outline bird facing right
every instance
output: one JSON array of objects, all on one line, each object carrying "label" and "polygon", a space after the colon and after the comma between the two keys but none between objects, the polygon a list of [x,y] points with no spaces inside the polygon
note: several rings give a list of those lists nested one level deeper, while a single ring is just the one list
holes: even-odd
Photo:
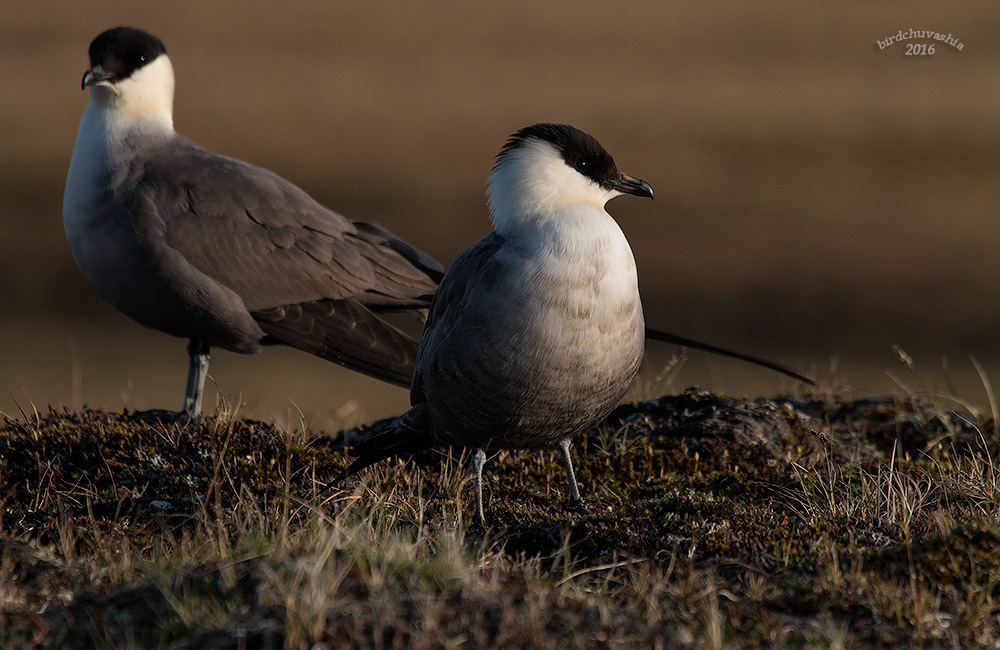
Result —
[{"label": "bird facing right", "polygon": [[487,195],[494,230],[455,259],[435,295],[420,344],[411,391],[411,407],[391,429],[364,442],[351,451],[359,457],[348,470],[349,474],[395,454],[410,453],[435,445],[454,446],[475,450],[473,461],[477,498],[476,517],[482,522],[482,468],[487,451],[561,447],[567,470],[571,504],[581,502],[569,452],[570,438],[605,418],[630,388],[644,353],[644,324],[633,254],[621,229],[604,208],[607,201],[624,193],[653,198],[650,184],[620,172],[610,154],[594,138],[570,125],[534,124],[515,133],[502,148],[489,179]]}]

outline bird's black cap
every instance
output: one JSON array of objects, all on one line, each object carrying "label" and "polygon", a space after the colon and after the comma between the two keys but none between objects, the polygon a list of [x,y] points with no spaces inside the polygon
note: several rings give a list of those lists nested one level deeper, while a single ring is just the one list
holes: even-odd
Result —
[{"label": "bird's black cap", "polygon": [[518,147],[525,141],[533,138],[549,142],[560,152],[566,164],[602,187],[630,194],[652,197],[652,190],[648,183],[622,173],[617,167],[613,158],[594,137],[570,125],[550,123],[539,123],[519,130],[510,137],[502,149],[497,160],[498,164],[508,152]]},{"label": "bird's black cap", "polygon": [[116,27],[103,32],[90,43],[89,52],[91,67],[84,76],[83,87],[91,85],[99,81],[110,80],[114,81],[128,78],[136,71],[154,60],[159,56],[166,53],[166,49],[162,41],[144,30],[132,27]]}]

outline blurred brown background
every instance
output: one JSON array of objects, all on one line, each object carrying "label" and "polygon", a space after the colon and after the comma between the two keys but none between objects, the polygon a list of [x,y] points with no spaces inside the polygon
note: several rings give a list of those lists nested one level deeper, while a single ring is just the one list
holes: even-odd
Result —
[{"label": "blurred brown background", "polygon": [[[994,2],[662,2],[297,2],[6,2],[0,14],[0,413],[47,406],[179,407],[186,373],[185,342],[137,326],[104,303],[80,278],[63,237],[61,211],[63,184],[86,94],[79,89],[90,40],[103,29],[123,23],[143,27],[164,39],[177,73],[176,129],[211,149],[272,169],[350,218],[380,222],[445,263],[489,229],[482,190],[494,156],[511,131],[537,121],[569,122],[597,136],[625,170],[652,183],[657,200],[617,199],[609,207],[634,245],[648,322],[660,329],[771,357],[817,373],[827,385],[860,393],[898,389],[888,371],[918,385],[897,363],[889,345],[898,343],[915,358],[925,389],[955,390],[979,405],[987,400],[967,356],[974,354],[1000,383],[996,251],[1000,236],[1000,82],[1000,15]],[[407,394],[292,350],[274,348],[253,359],[218,350],[212,357],[209,407],[218,393],[244,405],[241,413],[286,422],[326,428],[401,412]],[[669,389],[696,383],[731,394],[772,394],[790,385],[771,373],[693,352]],[[912,27],[953,34],[963,51],[936,41],[934,56],[905,56],[905,43],[880,50],[876,41]],[[652,344],[640,393],[660,390],[652,381],[672,350]]]}]

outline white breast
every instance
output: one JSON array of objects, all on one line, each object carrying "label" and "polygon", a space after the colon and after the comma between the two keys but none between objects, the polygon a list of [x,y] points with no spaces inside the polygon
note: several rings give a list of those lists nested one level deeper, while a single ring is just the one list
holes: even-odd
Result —
[{"label": "white breast", "polygon": [[73,255],[84,276],[93,283],[98,280],[96,266],[109,256],[106,247],[111,245],[110,239],[127,225],[120,223],[123,214],[112,203],[123,180],[152,142],[174,135],[172,120],[173,72],[169,59],[163,54],[158,59],[134,73],[130,78],[115,83],[101,82],[90,89],[90,100],[81,119],[64,192],[63,213],[65,233]]}]

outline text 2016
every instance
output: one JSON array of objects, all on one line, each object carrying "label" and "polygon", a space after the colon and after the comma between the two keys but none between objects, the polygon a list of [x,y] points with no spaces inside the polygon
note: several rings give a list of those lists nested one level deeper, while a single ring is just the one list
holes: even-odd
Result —
[{"label": "text 2016", "polygon": [[906,48],[905,55],[932,55],[936,52],[933,44],[919,43],[907,43]]}]

